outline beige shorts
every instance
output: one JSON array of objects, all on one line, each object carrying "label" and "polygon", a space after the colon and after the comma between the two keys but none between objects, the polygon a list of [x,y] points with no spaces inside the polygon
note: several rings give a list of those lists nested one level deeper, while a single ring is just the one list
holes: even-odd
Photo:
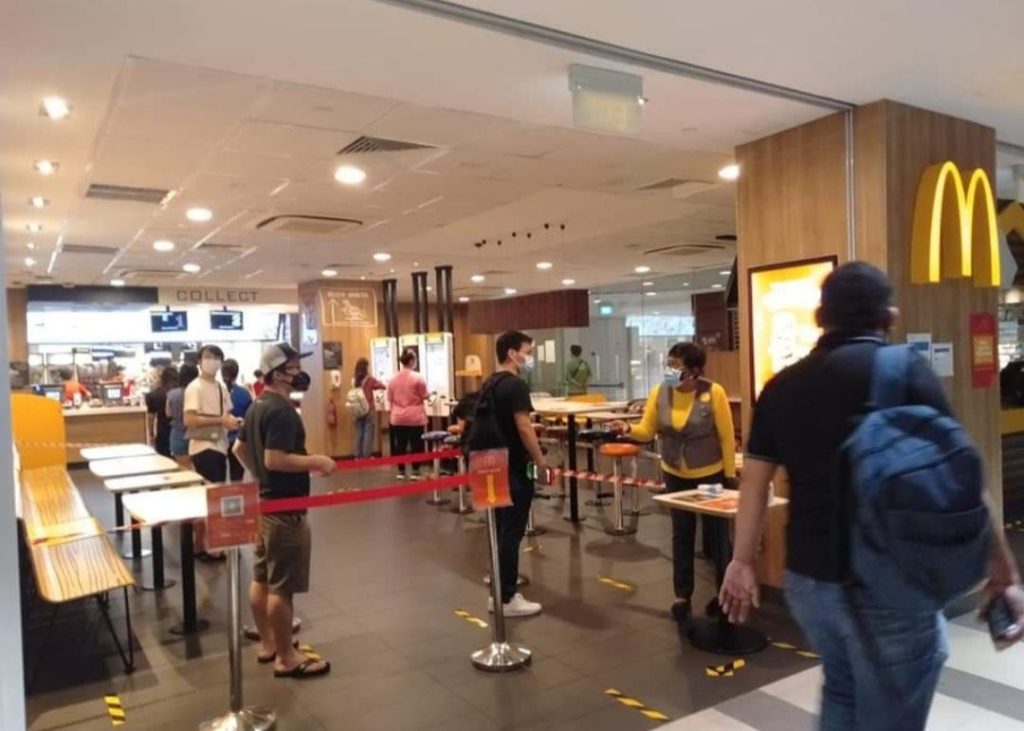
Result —
[{"label": "beige shorts", "polygon": [[308,591],[311,553],[311,534],[306,516],[282,513],[262,515],[255,550],[254,579],[257,583],[268,585],[270,593],[288,596]]}]

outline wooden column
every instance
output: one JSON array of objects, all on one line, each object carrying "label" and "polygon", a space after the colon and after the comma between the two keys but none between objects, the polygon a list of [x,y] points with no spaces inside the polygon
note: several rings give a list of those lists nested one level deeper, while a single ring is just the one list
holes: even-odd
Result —
[{"label": "wooden column", "polygon": [[7,319],[8,323],[7,336],[8,360],[13,361],[28,361],[27,324],[27,291],[23,288],[17,289],[7,288]]},{"label": "wooden column", "polygon": [[[987,465],[989,488],[999,504],[1002,495],[999,423],[998,388],[978,389],[971,388],[969,318],[972,313],[997,311],[997,290],[974,288],[969,281],[950,281],[935,285],[912,285],[909,273],[911,231],[917,189],[926,166],[951,160],[966,172],[981,166],[994,182],[995,138],[992,128],[890,101],[880,101],[855,110],[853,139],[855,196],[852,214],[857,232],[852,257],[872,263],[888,272],[902,316],[892,337],[897,342],[904,341],[906,332],[932,332],[933,341],[954,343],[955,376],[943,381],[955,411],[981,449]],[[744,424],[750,424],[751,350],[748,275],[750,267],[832,255],[841,263],[851,258],[847,238],[845,115],[835,114],[737,148],[736,158],[743,172],[738,183],[738,214],[742,384]],[[780,587],[784,560],[784,511],[776,511],[767,529],[760,571],[764,583]],[[779,494],[786,494],[785,479],[776,483]]]}]

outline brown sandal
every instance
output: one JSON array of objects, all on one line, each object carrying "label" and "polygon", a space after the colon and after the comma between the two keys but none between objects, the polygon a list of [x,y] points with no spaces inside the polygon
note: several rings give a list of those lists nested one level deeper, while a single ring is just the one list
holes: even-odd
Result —
[{"label": "brown sandal", "polygon": [[[318,659],[308,658],[292,669],[284,671],[274,670],[274,676],[278,678],[306,679],[325,675],[330,672],[331,666],[329,662]],[[320,663],[323,663],[322,667],[310,670],[310,668]]]}]

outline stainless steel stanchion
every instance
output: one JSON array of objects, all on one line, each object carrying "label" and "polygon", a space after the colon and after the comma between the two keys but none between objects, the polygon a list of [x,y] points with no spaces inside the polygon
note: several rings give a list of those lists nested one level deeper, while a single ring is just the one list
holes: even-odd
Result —
[{"label": "stainless steel stanchion", "polygon": [[527,526],[525,532],[525,536],[529,537],[533,537],[545,534],[547,529],[535,526],[533,505],[532,504],[529,512]]},{"label": "stainless steel stanchion", "polygon": [[[424,441],[428,441],[430,445],[430,451],[436,453],[441,446],[441,441],[448,436],[446,432],[430,432],[424,435]],[[425,501],[427,505],[436,506],[440,506],[448,504],[450,500],[441,496],[440,490],[434,488],[430,498]],[[433,460],[433,477],[436,479],[440,477],[440,461],[436,456]]]},{"label": "stainless steel stanchion", "polygon": [[522,668],[531,663],[532,653],[527,647],[510,645],[506,639],[502,599],[497,534],[493,507],[487,511],[487,521],[492,569],[491,596],[494,605],[492,642],[486,647],[472,654],[471,659],[474,666],[481,670],[489,672],[506,672]]},{"label": "stainless steel stanchion", "polygon": [[[465,515],[474,512],[467,499],[467,486],[463,484],[457,487],[458,495],[457,504],[451,508],[451,512],[461,515]],[[463,455],[458,458],[459,474],[466,475],[466,469],[465,456]],[[460,442],[459,437],[452,437],[445,441],[445,446],[457,447]]]},{"label": "stainless steel stanchion", "polygon": [[277,714],[271,709],[248,707],[243,707],[241,634],[241,580],[240,575],[241,551],[237,546],[228,550],[229,586],[229,653],[230,675],[230,711],[223,715],[204,722],[199,727],[200,731],[266,731],[275,727]]}]

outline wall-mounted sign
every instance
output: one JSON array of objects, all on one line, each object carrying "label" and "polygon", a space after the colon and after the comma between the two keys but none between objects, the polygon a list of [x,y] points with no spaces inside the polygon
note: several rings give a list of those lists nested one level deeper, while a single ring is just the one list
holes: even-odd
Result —
[{"label": "wall-mounted sign", "polygon": [[911,248],[911,281],[915,284],[939,283],[943,278],[972,278],[975,287],[999,287],[1001,282],[999,233],[997,228],[996,205],[990,181],[985,171],[980,168],[973,170],[966,186],[960,170],[952,161],[928,167],[923,174],[916,198]]},{"label": "wall-mounted sign", "polygon": [[296,289],[272,289],[217,287],[161,287],[158,291],[159,304],[173,305],[178,304],[252,305],[295,305],[297,298]]},{"label": "wall-mounted sign", "polygon": [[328,289],[322,291],[323,321],[325,326],[334,326],[372,328],[377,328],[377,307],[376,294],[373,289]]},{"label": "wall-mounted sign", "polygon": [[749,269],[749,283],[751,320],[753,388],[755,400],[769,380],[783,369],[797,362],[814,348],[821,334],[821,330],[816,323],[815,314],[820,303],[822,282],[836,266],[836,257],[828,257]]},{"label": "wall-mounted sign", "polygon": [[972,387],[982,389],[990,388],[995,383],[998,372],[997,345],[997,329],[995,315],[991,313],[975,313],[970,315],[971,363]]},{"label": "wall-mounted sign", "polygon": [[322,347],[323,351],[323,366],[324,370],[336,370],[342,368],[342,343],[338,342],[324,342]]},{"label": "wall-mounted sign", "polygon": [[305,346],[315,346],[319,341],[319,335],[318,333],[319,325],[317,299],[317,294],[313,291],[302,295],[300,299],[300,323],[301,343]]}]

